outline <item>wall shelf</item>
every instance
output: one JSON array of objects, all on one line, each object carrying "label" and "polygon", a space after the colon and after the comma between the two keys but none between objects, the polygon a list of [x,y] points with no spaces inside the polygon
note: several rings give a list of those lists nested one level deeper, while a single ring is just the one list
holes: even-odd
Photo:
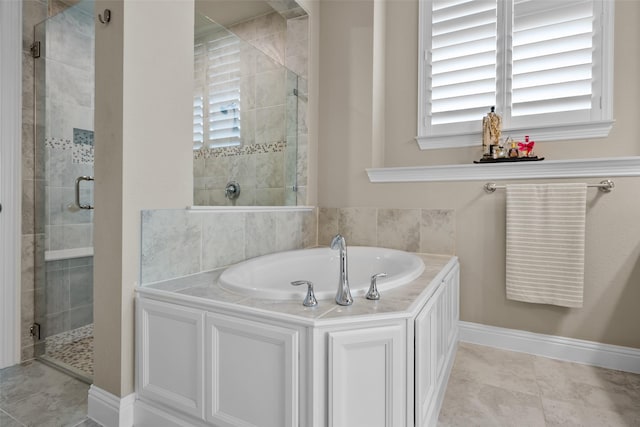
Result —
[{"label": "wall shelf", "polygon": [[538,162],[482,164],[464,164],[433,166],[425,166],[382,168],[370,168],[366,169],[370,182],[375,183],[408,182],[442,182],[490,180],[575,178],[590,177],[633,177],[640,176],[640,156],[628,157],[602,158],[567,160],[547,160]]}]

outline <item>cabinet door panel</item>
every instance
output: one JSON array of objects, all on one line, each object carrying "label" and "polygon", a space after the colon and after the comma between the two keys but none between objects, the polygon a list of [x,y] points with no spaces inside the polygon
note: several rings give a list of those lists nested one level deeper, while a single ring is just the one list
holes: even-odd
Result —
[{"label": "cabinet door panel", "polygon": [[141,324],[140,363],[139,381],[140,395],[161,403],[199,418],[203,418],[203,374],[204,370],[202,354],[203,330],[203,312],[170,304],[147,300],[138,300],[139,320]]},{"label": "cabinet door panel", "polygon": [[357,426],[378,427],[393,427],[405,425],[406,355],[406,333],[403,325],[391,326],[329,333],[329,427],[353,427]]},{"label": "cabinet door panel", "polygon": [[457,336],[459,316],[459,290],[460,282],[459,267],[457,264],[448,276],[447,280],[448,284],[447,286],[450,293],[449,307],[450,307],[450,324],[448,343],[448,349],[454,344],[454,340]]},{"label": "cabinet door panel", "polygon": [[441,291],[442,291],[438,297],[436,304],[437,316],[437,325],[438,329],[437,334],[437,343],[436,366],[436,370],[440,375],[444,367],[446,352],[446,334],[445,330],[446,322],[446,287],[441,284]]},{"label": "cabinet door panel", "polygon": [[246,320],[229,318],[225,316],[208,314],[206,319],[207,371],[207,420],[219,426],[239,426],[292,427],[298,425],[298,331]]},{"label": "cabinet door panel", "polygon": [[445,393],[448,372],[455,356],[453,352],[457,335],[459,308],[458,302],[459,290],[459,268],[456,264],[445,277],[436,291],[416,318],[415,323],[415,418],[416,426],[422,427],[434,424],[437,420],[439,408]]},{"label": "cabinet door panel", "polygon": [[440,321],[440,302],[444,287],[440,286],[416,318],[415,323],[415,416],[416,426],[423,426],[428,419],[432,401],[436,391],[437,385],[439,354],[441,344]]}]

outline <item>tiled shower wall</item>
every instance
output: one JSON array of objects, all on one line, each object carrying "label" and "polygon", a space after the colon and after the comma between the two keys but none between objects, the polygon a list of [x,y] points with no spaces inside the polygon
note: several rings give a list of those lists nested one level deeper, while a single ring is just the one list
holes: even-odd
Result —
[{"label": "tiled shower wall", "polygon": [[[93,176],[93,129],[94,107],[94,18],[84,10],[75,6],[47,20],[45,35],[43,25],[38,26],[36,37],[47,42],[41,59],[36,60],[36,88],[41,94],[46,74],[45,96],[38,95],[39,107],[44,106],[44,129],[42,129],[42,118],[37,120],[40,131],[36,133],[37,149],[44,150],[45,166],[45,197],[44,201],[45,251],[77,248],[92,247],[93,213],[89,210],[81,210],[75,207],[75,179],[80,176]],[[94,185],[90,182],[81,182],[81,203],[92,203]]]},{"label": "tiled shower wall", "polygon": [[[194,205],[304,205],[306,201],[308,131],[306,126],[307,90],[308,20],[306,16],[286,20],[279,14],[274,12],[230,27],[233,32],[246,42],[241,50],[241,117],[243,146],[217,149],[206,149],[194,151]],[[241,185],[240,197],[235,201],[227,200],[223,194],[226,183],[233,180]],[[292,94],[294,87],[299,95]]]},{"label": "tiled shower wall", "polygon": [[[42,57],[36,60],[36,91],[44,94],[44,125],[37,119],[36,150],[44,150],[45,168],[44,204],[35,208],[40,212],[44,209],[45,237],[45,261],[51,253],[62,250],[93,247],[93,212],[75,207],[75,180],[80,176],[93,176],[94,69],[94,21],[90,11],[75,6],[48,19],[46,25],[38,25],[35,37],[46,42]],[[45,262],[44,292],[36,292],[36,321],[42,324],[42,338],[92,323],[93,261],[91,256]],[[93,183],[82,181],[79,201],[84,204],[93,204]],[[43,107],[43,95],[37,95],[38,106]],[[42,350],[36,348],[36,355]]]},{"label": "tiled shower wall", "polygon": [[44,302],[46,313],[45,327],[43,338],[93,323],[93,257],[76,258],[46,262],[46,277]]},{"label": "tiled shower wall", "polygon": [[299,211],[237,212],[207,211],[177,209],[173,210],[146,210],[142,214],[141,273],[141,285],[211,270],[265,254],[282,251],[316,246],[317,215],[315,209]]}]

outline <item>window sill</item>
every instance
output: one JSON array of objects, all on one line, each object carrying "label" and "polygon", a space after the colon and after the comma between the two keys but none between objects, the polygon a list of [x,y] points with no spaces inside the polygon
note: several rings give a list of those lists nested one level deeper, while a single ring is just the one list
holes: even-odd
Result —
[{"label": "window sill", "polygon": [[601,158],[569,160],[548,160],[537,162],[511,163],[470,164],[384,168],[372,168],[366,169],[370,182],[375,183],[406,182],[434,182],[488,180],[525,179],[540,179],[595,177],[633,177],[640,176],[640,156],[632,157]]},{"label": "window sill", "polygon": [[[524,140],[524,135],[531,135],[532,139],[537,142],[573,140],[579,139],[600,138],[607,137],[615,121],[608,120],[587,123],[571,124],[559,126],[543,126],[532,128],[519,128],[505,129],[501,132],[503,136],[510,136],[516,140]],[[418,136],[415,138],[421,150],[453,148],[470,147],[480,147],[482,139],[481,132],[474,132],[474,133],[455,135],[431,136]]]}]

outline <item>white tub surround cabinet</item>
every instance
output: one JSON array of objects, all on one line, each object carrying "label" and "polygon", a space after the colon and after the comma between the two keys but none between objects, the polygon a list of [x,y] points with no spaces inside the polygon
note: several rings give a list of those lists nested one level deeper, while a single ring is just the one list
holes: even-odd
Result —
[{"label": "white tub surround cabinet", "polygon": [[455,256],[421,255],[426,267],[421,276],[404,286],[385,292],[379,301],[370,301],[360,297],[349,307],[338,306],[331,300],[320,300],[317,308],[302,307],[303,289],[299,301],[271,301],[234,294],[219,287],[216,280],[220,272],[212,272],[139,288],[137,298],[137,362],[135,426],[162,426],[368,427],[435,426],[457,346],[458,322],[459,266]]}]

